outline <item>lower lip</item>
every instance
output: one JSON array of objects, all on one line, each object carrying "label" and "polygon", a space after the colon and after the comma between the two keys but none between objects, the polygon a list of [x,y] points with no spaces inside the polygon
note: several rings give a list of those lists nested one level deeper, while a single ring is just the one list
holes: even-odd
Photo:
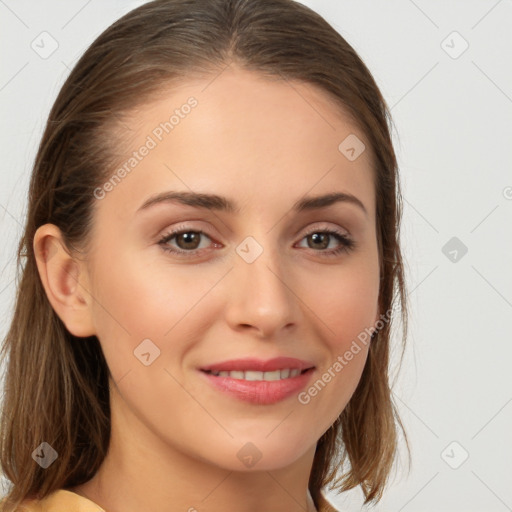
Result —
[{"label": "lower lip", "polygon": [[218,376],[201,371],[200,372],[207,378],[209,383],[216,388],[236,398],[253,404],[264,405],[274,404],[300,392],[306,385],[314,371],[314,367],[295,377],[273,381],[251,381]]}]

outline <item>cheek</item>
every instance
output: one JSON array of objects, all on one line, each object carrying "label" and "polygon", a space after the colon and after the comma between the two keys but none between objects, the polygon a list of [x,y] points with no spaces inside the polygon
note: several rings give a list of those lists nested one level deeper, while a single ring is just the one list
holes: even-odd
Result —
[{"label": "cheek", "polygon": [[341,265],[336,273],[331,272],[329,276],[322,277],[317,275],[307,300],[308,305],[314,303],[313,314],[320,320],[315,323],[322,332],[317,333],[324,339],[327,350],[327,356],[324,360],[317,379],[306,392],[301,403],[311,403],[322,410],[321,416],[334,421],[349,401],[359,382],[367,357],[370,341],[371,328],[374,324],[378,309],[379,277],[374,265],[347,266]]},{"label": "cheek", "polygon": [[[129,369],[138,368],[140,363],[135,354],[143,341],[149,339],[155,346],[147,345],[159,355],[155,362],[155,366],[164,366],[179,353],[186,350],[185,341],[196,334],[193,328],[189,333],[191,323],[197,326],[196,309],[201,311],[201,301],[211,290],[219,279],[218,272],[174,266],[163,263],[135,257],[133,253],[127,252],[108,257],[108,261],[115,261],[114,265],[96,265],[97,270],[92,288],[93,298],[93,312],[97,335],[100,340],[105,356],[114,378],[124,375]],[[184,328],[188,334],[184,336]]]},{"label": "cheek", "polygon": [[327,333],[330,347],[337,351],[344,351],[358,335],[368,329],[374,324],[378,310],[379,279],[378,268],[376,264],[367,264],[363,262],[356,264],[349,264],[347,259],[347,264],[341,264],[336,271],[324,272],[324,276],[317,274],[309,287],[311,291],[308,298],[308,304],[320,320],[319,325],[323,325]]}]

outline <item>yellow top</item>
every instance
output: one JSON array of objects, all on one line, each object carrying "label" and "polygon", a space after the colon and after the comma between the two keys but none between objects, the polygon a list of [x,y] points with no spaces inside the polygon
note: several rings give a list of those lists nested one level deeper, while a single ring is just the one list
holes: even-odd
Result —
[{"label": "yellow top", "polygon": [[[23,501],[19,508],[19,512],[107,512],[90,500],[73,492],[61,489],[52,493],[45,498],[38,500],[33,499]],[[318,512],[339,512],[329,504],[325,498],[321,494],[320,507]]]}]

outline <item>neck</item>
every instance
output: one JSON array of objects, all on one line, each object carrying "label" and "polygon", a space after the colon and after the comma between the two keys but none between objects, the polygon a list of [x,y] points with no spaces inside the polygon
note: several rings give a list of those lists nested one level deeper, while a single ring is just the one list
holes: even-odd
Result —
[{"label": "neck", "polygon": [[109,450],[99,470],[91,480],[70,490],[87,498],[109,512],[139,512],[143,510],[174,512],[195,512],[206,509],[210,512],[224,512],[229,509],[245,512],[275,511],[284,512],[317,512],[308,490],[308,483],[315,451],[314,445],[289,466],[283,468],[239,471],[220,467],[187,452],[181,447],[165,443],[152,432],[149,427],[133,417],[126,407],[119,406],[121,402],[117,399],[112,402],[111,413],[112,423]]}]

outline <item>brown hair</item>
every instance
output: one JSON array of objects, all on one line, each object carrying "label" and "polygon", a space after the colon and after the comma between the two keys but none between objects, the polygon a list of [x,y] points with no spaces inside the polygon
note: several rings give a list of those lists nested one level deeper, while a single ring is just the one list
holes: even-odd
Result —
[{"label": "brown hair", "polygon": [[[352,47],[323,18],[302,4],[287,0],[154,0],[128,13],[105,30],[85,52],[67,78],[51,110],[37,154],[30,182],[26,223],[17,254],[17,294],[13,318],[1,349],[2,359],[8,355],[2,405],[0,459],[1,469],[10,482],[10,490],[0,509],[7,512],[17,507],[26,497],[43,498],[54,490],[76,486],[94,477],[106,454],[110,436],[109,371],[97,337],[81,338],[73,337],[50,305],[37,270],[33,241],[37,227],[50,222],[60,229],[69,250],[85,255],[92,225],[95,188],[106,182],[117,155],[110,136],[124,114],[159,94],[169,83],[200,73],[213,76],[230,63],[272,77],[300,81],[321,88],[353,117],[366,137],[374,158],[377,233],[380,262],[379,312],[396,311],[395,300],[400,299],[404,349],[407,332],[407,309],[404,270],[399,241],[402,204],[397,165],[390,134],[392,116],[371,74]],[[308,487],[316,505],[321,502],[320,490],[327,485],[341,492],[360,485],[367,503],[379,501],[397,453],[398,427],[405,433],[393,401],[388,375],[391,326],[390,319],[374,335],[360,382],[344,411],[318,441]],[[58,452],[59,463],[43,469],[33,461],[32,453],[44,440]]]}]

